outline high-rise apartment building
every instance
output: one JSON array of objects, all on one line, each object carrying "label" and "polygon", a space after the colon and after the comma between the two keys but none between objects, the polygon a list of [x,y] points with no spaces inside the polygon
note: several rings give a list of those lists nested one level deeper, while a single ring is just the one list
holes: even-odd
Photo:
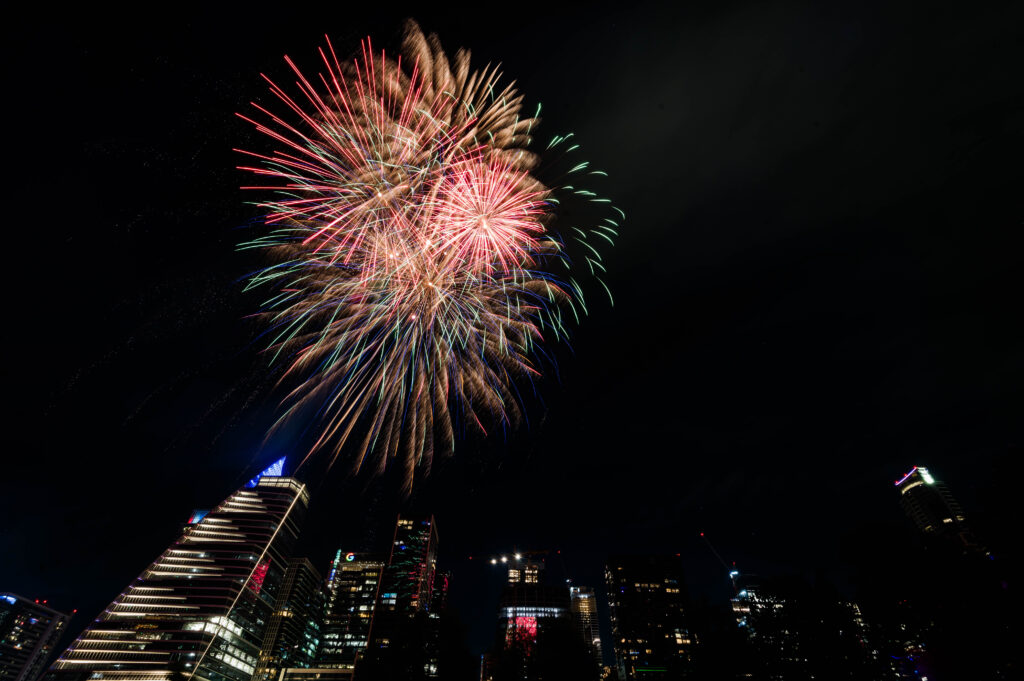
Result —
[{"label": "high-rise apartment building", "polygon": [[0,593],[0,681],[35,681],[45,670],[59,638],[63,633],[69,617],[47,606],[11,593]]},{"label": "high-rise apartment building", "polygon": [[97,680],[154,681],[187,677],[195,681],[249,681],[256,670],[267,626],[273,615],[290,556],[309,498],[306,486],[293,478],[282,477],[283,458],[207,513],[195,512],[179,538],[116,598],[53,664],[47,677],[60,681]]},{"label": "high-rise apartment building", "polygon": [[927,537],[945,539],[956,543],[966,549],[975,549],[980,548],[967,525],[963,510],[943,483],[935,479],[925,467],[916,466],[894,483],[900,493],[900,502],[906,514]]},{"label": "high-rise apartment building", "polygon": [[569,590],[572,618],[577,630],[593,656],[596,665],[600,668],[603,664],[602,650],[599,629],[599,621],[596,598],[593,588],[582,586],[571,586]]},{"label": "high-rise apartment building", "polygon": [[325,598],[320,575],[307,558],[299,558],[291,561],[286,570],[273,615],[269,621],[257,669],[252,681],[274,681],[282,668],[309,668],[315,665],[321,642]]},{"label": "high-rise apartment building", "polygon": [[376,602],[384,561],[376,556],[338,550],[332,562],[327,582],[327,602],[321,647],[317,666],[324,668],[353,669],[357,661],[365,652]]},{"label": "high-rise apartment building", "polygon": [[685,678],[690,667],[695,639],[688,627],[685,608],[686,600],[681,559],[674,556],[647,555],[643,556],[612,556],[607,565],[606,578],[612,625],[614,646],[620,681],[630,681],[646,679]]}]

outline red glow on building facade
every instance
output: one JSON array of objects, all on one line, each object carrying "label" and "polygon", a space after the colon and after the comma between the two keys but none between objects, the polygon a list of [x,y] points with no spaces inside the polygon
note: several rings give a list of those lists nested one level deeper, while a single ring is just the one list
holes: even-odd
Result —
[{"label": "red glow on building facade", "polygon": [[251,589],[256,593],[260,593],[269,568],[269,560],[262,563],[258,564],[254,571],[250,580],[249,587]]},{"label": "red glow on building facade", "polygon": [[531,644],[535,642],[537,637],[537,617],[516,616],[509,618],[506,633],[506,645],[510,646],[518,643],[520,644],[524,643]]}]

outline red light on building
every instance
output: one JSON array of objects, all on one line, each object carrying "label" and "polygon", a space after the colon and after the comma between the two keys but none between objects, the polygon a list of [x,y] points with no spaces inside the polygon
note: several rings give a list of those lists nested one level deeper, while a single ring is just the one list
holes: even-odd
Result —
[{"label": "red light on building", "polygon": [[249,587],[251,589],[256,593],[260,593],[269,568],[269,560],[257,565],[250,580]]},{"label": "red light on building", "polygon": [[537,617],[532,617],[517,616],[509,618],[506,633],[506,644],[509,646],[519,643],[531,644],[535,642],[537,637]]}]

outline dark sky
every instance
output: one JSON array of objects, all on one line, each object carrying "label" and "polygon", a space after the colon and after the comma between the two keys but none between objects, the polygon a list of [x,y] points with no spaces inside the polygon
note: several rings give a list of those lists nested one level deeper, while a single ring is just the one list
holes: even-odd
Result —
[{"label": "dark sky", "polygon": [[[1021,323],[1024,125],[1021,5],[933,4],[914,10],[891,3],[694,3],[672,11],[632,2],[561,12],[546,6],[433,9],[336,2],[317,12],[304,3],[263,14],[247,6],[150,16],[91,8],[67,15],[47,10],[8,25],[4,48],[6,281],[4,474],[0,495],[0,588],[82,611],[80,628],[173,539],[192,508],[213,506],[276,455],[302,449],[298,430],[260,446],[275,409],[274,379],[247,316],[261,301],[242,292],[239,280],[262,263],[257,254],[234,251],[254,216],[232,148],[256,145],[255,134],[233,114],[268,96],[259,74],[284,77],[286,53],[312,70],[324,32],[341,51],[367,35],[391,47],[406,15],[439,34],[447,49],[471,48],[476,66],[497,61],[544,116],[539,139],[574,131],[590,162],[611,176],[600,189],[628,214],[619,245],[607,256],[615,307],[596,299],[539,400],[529,400],[530,428],[507,438],[467,442],[415,500],[438,514],[443,561],[455,571],[453,598],[479,633],[471,645],[485,645],[494,607],[474,595],[497,584],[481,558],[514,547],[562,549],[567,574],[595,585],[609,551],[681,552],[695,594],[724,599],[723,571],[697,534],[704,529],[726,559],[754,572],[822,574],[851,590],[858,574],[851,547],[871,553],[871,538],[906,526],[890,482],[914,464],[928,465],[985,527],[998,529],[1008,466],[1022,450],[1024,327]],[[320,484],[306,549],[319,565],[339,542],[355,543],[368,501],[336,471]]]}]

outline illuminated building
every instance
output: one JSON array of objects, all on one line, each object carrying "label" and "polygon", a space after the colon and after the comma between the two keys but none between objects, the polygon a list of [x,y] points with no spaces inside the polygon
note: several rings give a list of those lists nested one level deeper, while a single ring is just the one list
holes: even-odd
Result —
[{"label": "illuminated building", "polygon": [[933,477],[927,468],[916,466],[894,483],[900,493],[900,502],[906,514],[927,537],[945,539],[955,542],[967,549],[980,549],[967,526],[962,508],[952,496],[944,484]]},{"label": "illuminated building", "polygon": [[315,665],[320,644],[325,598],[321,585],[322,578],[307,558],[301,558],[292,561],[287,568],[274,612],[269,621],[254,681],[273,681],[282,668],[309,668]]},{"label": "illuminated building", "polygon": [[758,579],[732,571],[730,576],[737,591],[735,597],[731,599],[732,609],[738,625],[754,646],[760,664],[771,679],[783,679],[787,677],[804,678],[808,675],[805,647],[800,636],[801,623],[793,597],[786,597],[779,588],[763,587]]},{"label": "illuminated building", "polygon": [[572,617],[580,635],[590,650],[598,667],[603,666],[603,661],[599,628],[599,620],[597,608],[597,603],[593,589],[589,587],[573,586],[569,588]]},{"label": "illuminated building", "polygon": [[207,514],[194,515],[178,539],[134,580],[96,619],[53,664],[47,677],[60,681],[85,680],[158,681],[186,676],[194,681],[249,681],[256,669],[267,625],[275,610],[289,556],[309,500],[305,485],[292,478],[281,476],[283,459],[248,483]]},{"label": "illuminated building", "polygon": [[570,591],[565,582],[552,583],[546,578],[545,562],[539,557],[549,552],[523,552],[492,559],[491,563],[505,570],[503,587],[499,598],[495,643],[482,661],[481,679],[514,679],[518,681],[531,681],[543,679],[579,678],[598,679],[599,665],[571,615]]},{"label": "illuminated building", "polygon": [[0,593],[0,681],[34,681],[43,672],[70,617],[49,607],[44,603],[35,602],[10,593]]},{"label": "illuminated building", "polygon": [[327,582],[327,606],[325,615],[321,649],[318,659],[318,666],[322,668],[353,669],[357,660],[365,651],[372,621],[378,589],[384,562],[376,557],[338,550],[332,562]]},{"label": "illuminated building", "polygon": [[620,681],[685,677],[690,665],[695,639],[688,629],[685,613],[685,594],[682,565],[678,556],[612,556],[607,566],[606,577],[612,624],[613,641]]},{"label": "illuminated building", "polygon": [[437,629],[431,622],[438,615],[432,611],[436,598],[438,536],[434,518],[413,519],[398,517],[388,561],[383,571],[371,623],[366,655],[357,670],[358,679],[435,678],[439,675],[434,651],[437,643],[431,639]]},{"label": "illuminated building", "polygon": [[347,669],[333,668],[287,668],[281,670],[275,681],[352,681],[353,677],[353,671],[351,668]]},{"label": "illuminated building", "polygon": [[570,607],[568,595],[563,587],[523,584],[506,587],[502,594],[499,606],[499,625],[506,648],[520,647],[528,651],[537,643],[538,638],[553,621],[565,621],[569,619]]},{"label": "illuminated building", "polygon": [[877,647],[877,631],[872,635],[858,604],[840,599],[834,591],[812,586],[798,577],[753,578],[734,571],[730,573],[736,593],[731,603],[738,627],[744,633],[753,653],[749,663],[755,677],[783,681],[797,681],[821,678],[838,679],[877,679],[886,677],[885,663]]},{"label": "illuminated building", "polygon": [[514,554],[511,558],[507,556],[503,556],[501,560],[507,565],[508,571],[507,583],[511,585],[522,584],[539,584],[540,572],[543,568],[543,564],[532,560],[523,560],[521,554]]},{"label": "illuminated building", "polygon": [[433,591],[433,585],[436,572],[438,536],[434,518],[416,520],[398,517],[389,560],[384,571],[378,608],[384,613],[401,613],[407,615],[429,609]]},{"label": "illuminated building", "polygon": [[506,649],[520,648],[526,655],[530,655],[538,640],[550,623],[558,620],[567,621],[570,613],[570,604],[568,594],[563,586],[542,584],[544,562],[531,557],[544,552],[538,552],[526,557],[519,552],[491,560],[492,564],[501,566],[507,570],[506,583],[500,597],[498,614],[499,640]]}]

